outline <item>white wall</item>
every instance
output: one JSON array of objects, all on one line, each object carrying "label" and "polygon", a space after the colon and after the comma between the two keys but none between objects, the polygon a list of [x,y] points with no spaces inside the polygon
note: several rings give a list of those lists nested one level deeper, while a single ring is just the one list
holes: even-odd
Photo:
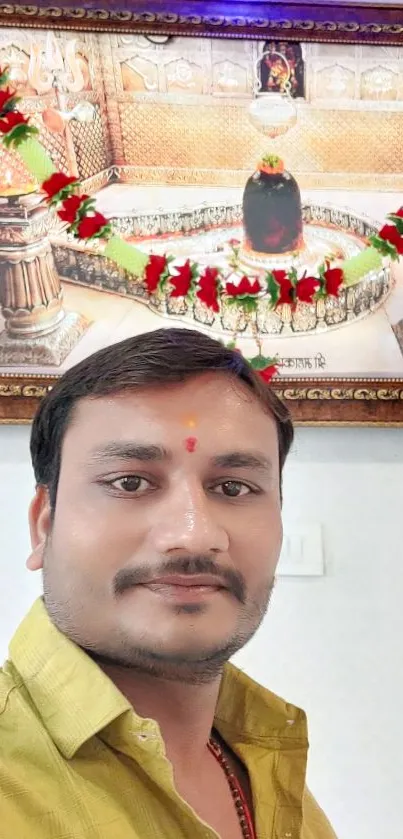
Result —
[{"label": "white wall", "polygon": [[[378,839],[389,836],[399,839],[403,836],[401,809],[403,773],[403,729],[400,716],[403,705],[402,647],[403,633],[403,558],[401,546],[403,515],[403,429],[298,429],[296,444],[286,472],[284,521],[322,522],[325,540],[326,576],[317,578],[281,578],[278,582],[271,609],[262,629],[237,660],[251,675],[309,713],[311,746],[309,772],[309,785],[331,819],[341,839]],[[25,571],[24,562],[28,547],[26,511],[33,485],[28,454],[29,427],[4,426],[0,428],[0,585],[1,595],[0,636],[0,659],[5,656],[9,637],[34,598],[40,591],[40,578]]]}]

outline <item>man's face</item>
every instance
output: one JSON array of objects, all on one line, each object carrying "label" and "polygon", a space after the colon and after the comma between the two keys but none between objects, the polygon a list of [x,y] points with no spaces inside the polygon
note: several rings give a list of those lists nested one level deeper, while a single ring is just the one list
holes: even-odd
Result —
[{"label": "man's face", "polygon": [[55,624],[76,643],[101,657],[171,678],[215,677],[223,664],[252,637],[266,612],[282,541],[277,435],[275,423],[247,388],[224,373],[209,373],[176,385],[156,386],[78,403],[64,439],[56,506],[51,526],[46,501],[32,503],[31,524],[35,542],[46,537],[43,564],[45,604]]}]

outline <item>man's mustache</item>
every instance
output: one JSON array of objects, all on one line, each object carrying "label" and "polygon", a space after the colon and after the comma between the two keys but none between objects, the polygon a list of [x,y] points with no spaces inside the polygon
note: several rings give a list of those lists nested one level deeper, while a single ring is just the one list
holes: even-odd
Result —
[{"label": "man's mustache", "polygon": [[126,590],[139,585],[146,585],[159,578],[176,575],[191,576],[206,574],[217,578],[217,585],[223,585],[243,605],[246,601],[246,586],[243,575],[233,569],[218,567],[210,557],[201,555],[195,555],[184,558],[173,558],[158,567],[151,569],[143,564],[133,568],[124,568],[117,572],[113,582],[113,589],[116,596],[123,594]]}]

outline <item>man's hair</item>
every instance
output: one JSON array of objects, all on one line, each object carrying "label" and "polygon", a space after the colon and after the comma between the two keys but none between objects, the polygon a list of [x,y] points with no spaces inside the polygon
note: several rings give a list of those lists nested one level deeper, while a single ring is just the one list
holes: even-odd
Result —
[{"label": "man's hair", "polygon": [[63,441],[77,402],[82,399],[102,397],[149,386],[183,382],[208,371],[227,371],[249,387],[263,407],[275,420],[278,433],[280,480],[283,466],[293,440],[293,426],[287,407],[283,404],[269,385],[265,383],[238,351],[226,347],[220,342],[198,331],[180,328],[163,328],[136,336],[108,346],[91,355],[64,373],[41,403],[33,421],[30,448],[36,484],[47,486],[52,510],[55,506],[60,472]]}]

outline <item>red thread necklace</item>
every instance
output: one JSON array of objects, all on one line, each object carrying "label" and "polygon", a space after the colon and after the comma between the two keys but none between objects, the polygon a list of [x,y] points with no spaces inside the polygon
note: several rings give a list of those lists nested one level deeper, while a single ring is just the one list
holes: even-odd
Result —
[{"label": "red thread necklace", "polygon": [[242,831],[243,839],[257,839],[252,816],[249,810],[248,804],[241,786],[236,776],[232,770],[219,744],[211,736],[207,746],[222,768],[227,778],[236,809]]}]

